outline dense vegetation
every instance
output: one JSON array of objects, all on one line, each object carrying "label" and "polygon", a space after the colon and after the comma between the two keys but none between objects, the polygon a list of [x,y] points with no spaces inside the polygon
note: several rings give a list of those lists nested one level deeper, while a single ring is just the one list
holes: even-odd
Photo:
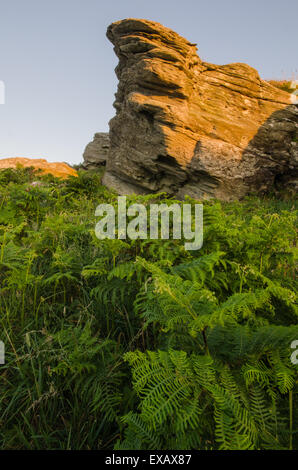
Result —
[{"label": "dense vegetation", "polygon": [[[38,176],[29,169],[0,171],[0,338],[6,345],[6,363],[0,367],[0,448],[8,449],[298,449],[298,366],[291,363],[291,342],[298,339],[297,313],[295,287],[295,228],[297,214],[293,200],[250,197],[240,203],[204,202],[204,245],[200,251],[185,252],[183,240],[98,240],[94,234],[96,206],[104,201],[117,205],[117,196],[100,185],[100,174],[82,173],[63,182],[50,176]],[[129,202],[169,201],[164,195],[128,196]]]}]

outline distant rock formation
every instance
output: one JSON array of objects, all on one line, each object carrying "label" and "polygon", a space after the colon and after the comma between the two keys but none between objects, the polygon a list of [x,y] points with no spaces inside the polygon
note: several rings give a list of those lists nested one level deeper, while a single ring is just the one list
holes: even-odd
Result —
[{"label": "distant rock formation", "polygon": [[106,164],[107,159],[109,150],[110,144],[109,134],[107,133],[97,132],[99,133],[95,133],[93,141],[88,144],[85,149],[83,156],[84,161],[83,168],[88,169],[95,169]]},{"label": "distant rock formation", "polygon": [[297,173],[298,147],[298,107],[290,104],[290,95],[260,79],[257,71],[245,64],[237,63],[220,66],[203,62],[198,56],[196,46],[161,24],[145,20],[128,19],[110,24],[107,34],[119,59],[116,71],[119,82],[115,103],[116,115],[110,122],[110,147],[106,173],[102,182],[122,194],[166,191],[180,198],[187,194],[196,198],[214,197],[225,200],[240,198],[250,192],[259,192],[269,190],[277,180],[288,185],[294,184]]},{"label": "distant rock formation", "polygon": [[64,179],[71,175],[76,177],[78,172],[65,163],[59,162],[55,163],[51,163],[44,159],[37,159],[21,158],[15,157],[17,158],[8,158],[0,160],[0,169],[15,168],[19,166],[26,167],[33,167],[37,170],[41,170],[43,173],[47,173]]}]

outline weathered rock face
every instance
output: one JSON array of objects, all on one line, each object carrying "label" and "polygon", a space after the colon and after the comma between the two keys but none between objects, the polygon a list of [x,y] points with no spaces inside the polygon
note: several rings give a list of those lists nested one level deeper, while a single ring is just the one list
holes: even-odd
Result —
[{"label": "weathered rock face", "polygon": [[115,103],[116,115],[110,122],[110,148],[106,171],[103,183],[123,194],[134,192],[140,193],[164,191],[182,198],[185,194],[198,198],[213,197],[227,200],[241,197],[249,192],[269,189],[276,179],[285,175],[288,182],[294,181],[298,157],[298,108],[291,104],[290,95],[261,80],[256,70],[242,63],[219,66],[203,62],[198,56],[196,46],[162,25],[147,20],[128,19],[114,23],[108,28],[107,35],[114,45],[119,61],[116,71],[119,82]]},{"label": "weathered rock face", "polygon": [[37,159],[21,158],[17,157],[15,158],[9,158],[0,160],[0,169],[15,168],[19,166],[26,167],[33,167],[37,170],[40,170],[44,173],[48,173],[53,175],[57,177],[66,178],[71,175],[76,177],[78,172],[65,163],[59,162],[55,163],[51,163],[44,159]]},{"label": "weathered rock face", "polygon": [[83,156],[84,161],[83,166],[86,169],[95,169],[101,166],[106,164],[106,162],[108,155],[110,144],[109,133],[101,133],[99,132],[94,135],[93,141],[88,144],[85,149]]}]

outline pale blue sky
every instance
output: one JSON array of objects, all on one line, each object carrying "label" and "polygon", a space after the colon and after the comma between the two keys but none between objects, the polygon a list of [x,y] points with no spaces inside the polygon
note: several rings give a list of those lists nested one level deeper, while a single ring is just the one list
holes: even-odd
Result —
[{"label": "pale blue sky", "polygon": [[128,17],[144,18],[160,22],[176,31],[189,40],[198,44],[198,53],[204,60],[220,64],[232,62],[245,62],[258,69],[263,78],[297,78],[298,0],[292,0],[64,0],[0,0],[0,79],[6,83],[6,105],[0,105],[0,158],[18,156],[79,163],[85,146],[92,138],[95,131],[108,131],[108,122],[114,113],[112,105],[117,84],[114,69],[117,63],[112,47],[105,35],[106,29],[111,22]]}]

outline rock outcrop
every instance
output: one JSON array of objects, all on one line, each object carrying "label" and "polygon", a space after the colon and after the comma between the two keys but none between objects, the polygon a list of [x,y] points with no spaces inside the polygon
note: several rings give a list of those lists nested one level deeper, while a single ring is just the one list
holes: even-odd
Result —
[{"label": "rock outcrop", "polygon": [[185,194],[198,198],[213,197],[225,200],[242,197],[249,192],[257,192],[269,190],[277,179],[292,184],[297,174],[298,146],[298,107],[291,104],[290,95],[260,79],[258,72],[246,64],[236,63],[221,66],[203,62],[197,54],[196,46],[161,24],[145,20],[128,19],[110,24],[107,34],[119,59],[116,71],[119,82],[115,103],[116,115],[110,122],[110,147],[106,173],[102,182],[123,194],[132,192],[141,193],[165,191],[182,198]]},{"label": "rock outcrop", "polygon": [[106,165],[110,144],[109,134],[107,133],[97,132],[99,133],[95,133],[93,141],[88,144],[85,149],[83,156],[84,161],[83,168],[88,169],[95,169],[101,166]]},{"label": "rock outcrop", "polygon": [[0,169],[15,168],[19,166],[24,167],[33,167],[37,170],[41,170],[43,173],[47,173],[64,179],[70,176],[77,176],[77,172],[67,164],[62,162],[52,163],[48,162],[44,159],[37,159],[21,158],[15,157],[17,158],[8,158],[0,160]]}]

